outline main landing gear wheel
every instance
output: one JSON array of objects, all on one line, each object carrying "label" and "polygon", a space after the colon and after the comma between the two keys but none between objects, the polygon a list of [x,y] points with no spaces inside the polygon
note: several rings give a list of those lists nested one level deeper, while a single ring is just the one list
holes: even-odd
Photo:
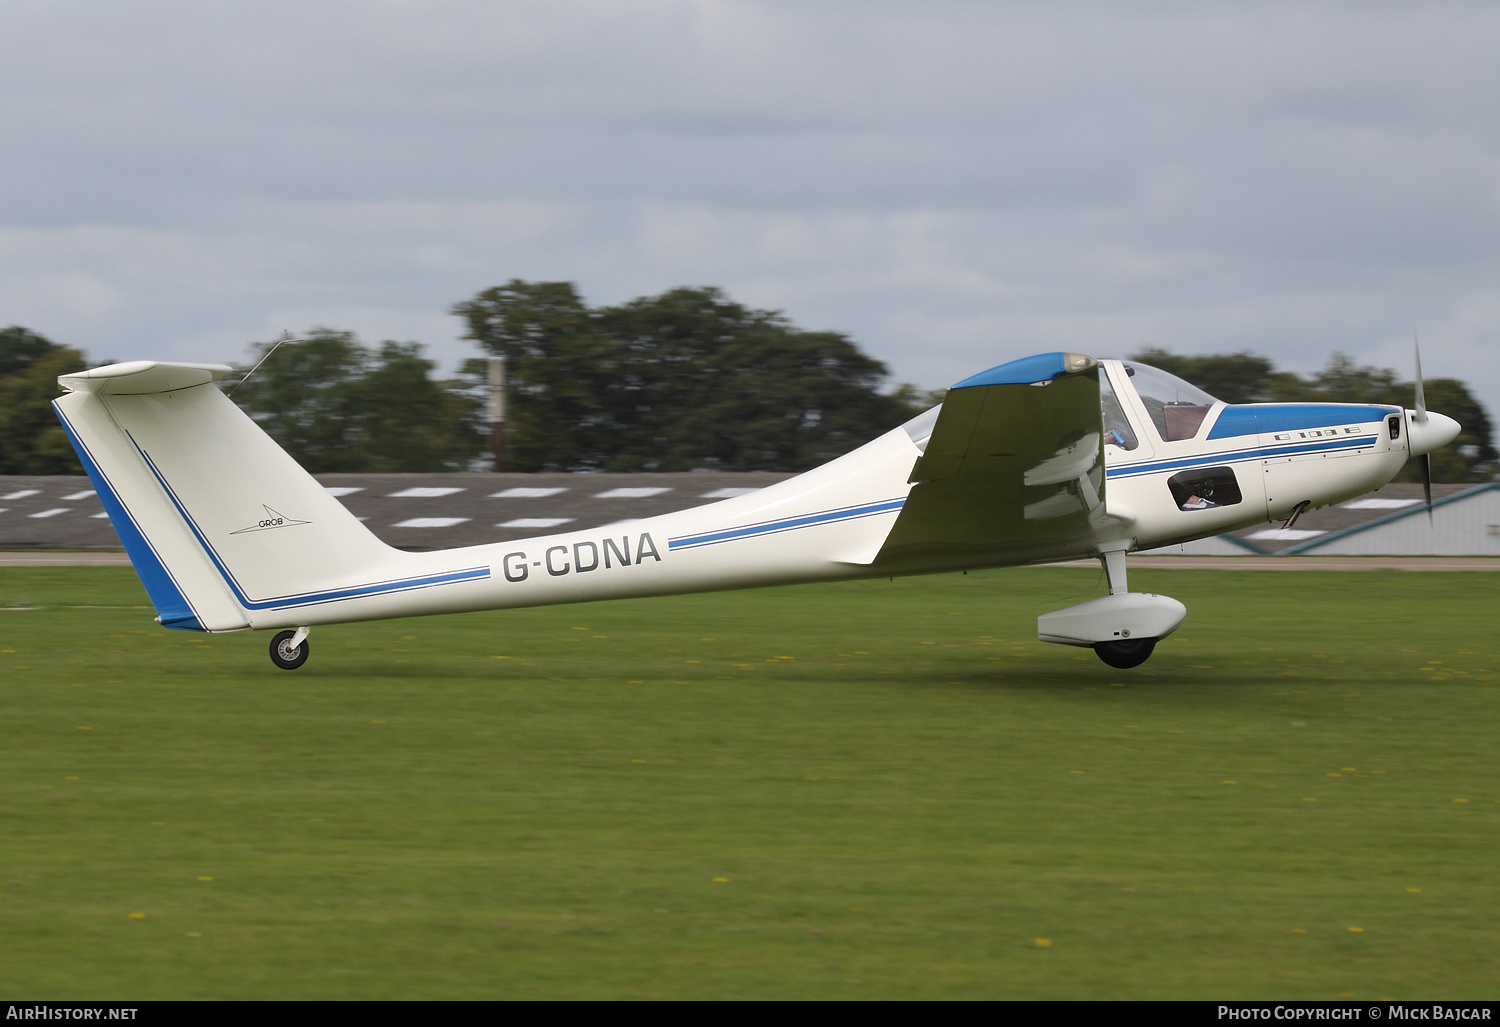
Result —
[{"label": "main landing gear wheel", "polygon": [[1158,640],[1154,638],[1099,642],[1094,645],[1094,650],[1101,660],[1110,666],[1119,669],[1128,669],[1136,667],[1143,663],[1150,657]]},{"label": "main landing gear wheel", "polygon": [[286,630],[276,634],[271,641],[269,649],[271,658],[277,667],[284,670],[294,670],[301,667],[307,661],[309,654],[309,640],[304,636],[299,645],[293,648],[292,643],[298,632],[291,630]]}]

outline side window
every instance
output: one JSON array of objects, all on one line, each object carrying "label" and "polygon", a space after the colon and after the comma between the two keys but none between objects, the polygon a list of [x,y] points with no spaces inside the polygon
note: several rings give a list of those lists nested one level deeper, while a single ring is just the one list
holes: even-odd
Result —
[{"label": "side window", "polygon": [[938,404],[906,422],[901,426],[906,432],[919,451],[924,454],[941,410],[942,404]]},{"label": "side window", "polygon": [[1104,437],[1104,444],[1128,451],[1136,449],[1138,442],[1126,418],[1121,404],[1111,385],[1108,374],[1102,372],[1099,377]]},{"label": "side window", "polygon": [[1242,495],[1232,468],[1225,466],[1190,469],[1168,478],[1168,486],[1179,509],[1184,511],[1203,510],[1242,503]]}]

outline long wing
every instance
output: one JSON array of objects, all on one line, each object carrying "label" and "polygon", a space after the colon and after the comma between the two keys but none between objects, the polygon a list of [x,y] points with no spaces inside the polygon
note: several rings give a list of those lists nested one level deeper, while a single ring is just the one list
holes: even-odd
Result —
[{"label": "long wing", "polygon": [[1080,354],[1052,353],[1006,364],[959,383],[948,391],[928,444],[908,479],[915,484],[875,563],[879,566],[1031,562],[1063,552],[1092,533],[1104,516],[1104,464],[1098,363]]}]

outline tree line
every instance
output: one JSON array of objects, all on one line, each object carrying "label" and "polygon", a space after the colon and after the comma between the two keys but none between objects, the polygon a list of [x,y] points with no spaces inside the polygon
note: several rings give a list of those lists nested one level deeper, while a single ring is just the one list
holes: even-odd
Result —
[{"label": "tree line", "polygon": [[[571,283],[510,281],[454,306],[481,352],[507,358],[507,471],[805,470],[845,453],[942,399],[908,384],[888,387],[889,370],[840,333],[801,330],[779,313],[744,307],[714,288],[680,288],[613,306],[590,307]],[[251,358],[223,383],[231,398],[311,472],[425,472],[488,469],[489,428],[482,418],[487,378],[484,359],[467,360],[453,378],[440,379],[418,343],[386,341],[370,348],[348,331],[318,327],[292,344],[254,343]],[[49,406],[57,376],[89,367],[85,354],[20,327],[0,330],[0,474],[74,474],[82,472]],[[1149,347],[1130,356],[1185,378],[1227,402],[1316,401],[1412,404],[1413,386],[1393,370],[1362,366],[1337,353],[1323,370],[1307,375],[1277,370],[1269,359],[1246,352],[1188,357]],[[1425,382],[1428,406],[1458,418],[1465,431],[1454,444],[1433,455],[1435,481],[1489,481],[1498,466],[1488,414],[1461,380],[1440,377]]]}]

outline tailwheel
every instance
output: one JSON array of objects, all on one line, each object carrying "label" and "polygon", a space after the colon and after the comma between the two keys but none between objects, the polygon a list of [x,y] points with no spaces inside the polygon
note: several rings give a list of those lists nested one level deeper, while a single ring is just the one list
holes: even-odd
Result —
[{"label": "tailwheel", "polygon": [[1158,640],[1154,638],[1135,639],[1099,642],[1094,645],[1094,650],[1101,660],[1111,667],[1119,669],[1128,669],[1136,667],[1145,662],[1151,655]]},{"label": "tailwheel", "polygon": [[307,661],[309,654],[308,629],[300,628],[294,631],[287,630],[277,633],[271,641],[269,649],[272,662],[279,668],[285,670],[294,670],[299,668]]}]

